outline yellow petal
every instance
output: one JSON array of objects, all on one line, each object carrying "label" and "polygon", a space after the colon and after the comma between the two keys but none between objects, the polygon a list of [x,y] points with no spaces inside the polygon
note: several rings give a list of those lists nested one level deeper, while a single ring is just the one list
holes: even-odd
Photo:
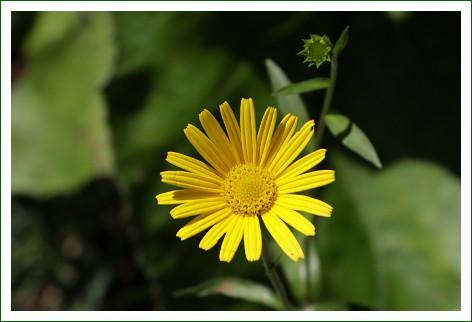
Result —
[{"label": "yellow petal", "polygon": [[162,182],[170,184],[175,186],[203,191],[208,192],[213,192],[217,193],[221,192],[221,185],[216,184],[213,182],[208,181],[206,177],[198,174],[182,171],[165,171],[161,172]]},{"label": "yellow petal", "polygon": [[189,222],[177,232],[177,236],[183,240],[187,239],[216,224],[226,219],[230,214],[232,210],[225,208],[216,212],[203,214],[195,218]]},{"label": "yellow petal", "polygon": [[278,192],[281,194],[292,193],[310,189],[326,185],[335,181],[335,176],[333,170],[320,170],[307,173],[294,177],[289,177],[283,180],[276,180],[278,187]]},{"label": "yellow petal", "polygon": [[183,190],[178,190],[170,191],[157,195],[156,197],[158,204],[163,205],[167,205],[180,204],[185,203],[190,201],[201,200],[218,197],[221,194],[217,193],[211,193],[190,189],[185,189]]},{"label": "yellow petal", "polygon": [[204,175],[211,181],[217,183],[222,183],[223,179],[215,170],[199,160],[186,155],[175,152],[168,152],[166,160],[170,163],[185,170],[195,173],[199,174]]},{"label": "yellow petal", "polygon": [[215,168],[218,172],[224,176],[228,172],[231,165],[225,155],[219,155],[218,150],[210,139],[197,128],[190,123],[184,131],[186,136],[190,142],[205,160]]},{"label": "yellow petal", "polygon": [[243,156],[241,139],[240,134],[241,133],[239,125],[231,108],[227,102],[220,105],[220,110],[225,127],[228,134],[231,145],[231,149],[238,162],[239,163],[243,163],[244,158]]},{"label": "yellow petal", "polygon": [[290,140],[292,136],[296,129],[298,122],[298,118],[288,113],[282,120],[277,129],[271,141],[270,146],[269,153],[267,157],[267,161],[262,165],[267,168],[271,165],[279,150],[284,144]]},{"label": "yellow petal", "polygon": [[256,261],[260,259],[262,248],[262,239],[260,225],[259,220],[257,216],[244,216],[244,241],[245,251],[246,257],[248,261]]},{"label": "yellow petal", "polygon": [[242,239],[243,235],[244,228],[243,223],[243,216],[235,215],[233,220],[228,224],[227,231],[224,239],[222,245],[220,252],[220,261],[230,262],[233,258]]},{"label": "yellow petal", "polygon": [[276,109],[272,107],[268,107],[266,110],[261,123],[257,137],[257,146],[259,147],[258,160],[258,165],[263,165],[268,155],[272,136],[275,126],[277,114]]},{"label": "yellow petal", "polygon": [[270,210],[261,216],[265,225],[272,236],[277,243],[281,248],[293,261],[297,262],[300,258],[304,258],[303,252],[298,242],[293,234],[282,220],[275,214]]},{"label": "yellow petal", "polygon": [[228,217],[222,221],[214,225],[205,235],[198,246],[202,249],[207,250],[211,249],[226,232],[229,224],[235,216],[234,215]]},{"label": "yellow petal", "polygon": [[309,220],[299,213],[289,208],[279,206],[279,205],[275,204],[272,208],[273,212],[288,224],[303,234],[307,236],[315,236],[315,228],[313,224]]},{"label": "yellow petal", "polygon": [[247,163],[251,163],[256,164],[257,151],[256,148],[256,134],[255,119],[254,106],[253,102],[251,98],[247,99],[242,98],[241,103],[240,115],[241,131],[241,137],[244,160]]},{"label": "yellow petal", "polygon": [[288,142],[281,147],[272,163],[268,168],[272,173],[275,177],[282,172],[303,150],[311,138],[314,132],[314,121],[312,120],[306,123]]},{"label": "yellow petal", "polygon": [[300,159],[295,162],[283,171],[278,178],[280,180],[286,179],[290,177],[294,177],[305,172],[314,167],[322,161],[325,157],[326,149],[319,149],[319,150],[312,152]]},{"label": "yellow petal", "polygon": [[276,200],[275,204],[283,207],[301,211],[308,212],[308,213],[325,217],[330,217],[333,209],[330,205],[320,200],[303,195],[289,194],[280,194]]},{"label": "yellow petal", "polygon": [[231,166],[236,165],[236,160],[233,155],[230,142],[228,138],[216,119],[209,111],[205,109],[199,116],[202,125],[205,131],[209,138],[214,144],[217,149],[219,154],[227,157],[230,162]]},{"label": "yellow petal", "polygon": [[214,198],[203,200],[194,201],[182,204],[174,208],[170,211],[171,216],[175,219],[183,218],[196,215],[217,211],[227,207],[227,204],[221,200],[221,196],[216,198]]}]

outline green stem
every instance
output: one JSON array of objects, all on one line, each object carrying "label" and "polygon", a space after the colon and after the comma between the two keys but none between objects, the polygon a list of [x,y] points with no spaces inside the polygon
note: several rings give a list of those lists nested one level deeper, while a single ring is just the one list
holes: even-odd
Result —
[{"label": "green stem", "polygon": [[[330,110],[334,91],[337,74],[337,55],[334,53],[331,59],[330,80],[330,85],[326,90],[322,108],[320,115],[318,119],[318,125],[316,129],[315,150],[320,148],[324,133],[326,128],[324,117],[328,112]],[[305,242],[306,260],[305,258],[306,274],[306,294],[305,298],[307,303],[311,303],[312,301],[311,278],[310,274],[309,245],[309,238],[306,238]]]},{"label": "green stem", "polygon": [[270,257],[269,248],[268,250],[267,244],[264,239],[262,246],[262,257],[266,273],[269,278],[271,282],[273,287],[282,303],[286,311],[287,310],[293,310],[293,307],[289,300],[284,286]]},{"label": "green stem", "polygon": [[337,74],[337,54],[333,54],[331,61],[330,80],[330,85],[327,90],[326,90],[322,108],[320,115],[318,119],[318,125],[316,129],[315,150],[320,148],[324,133],[325,129],[325,124],[324,117],[330,109],[334,91]]}]

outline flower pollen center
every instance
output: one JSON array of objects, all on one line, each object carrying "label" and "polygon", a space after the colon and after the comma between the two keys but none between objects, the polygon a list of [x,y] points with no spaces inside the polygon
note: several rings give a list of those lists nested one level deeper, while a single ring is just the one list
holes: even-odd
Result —
[{"label": "flower pollen center", "polygon": [[274,179],[267,171],[260,167],[252,164],[241,164],[233,167],[225,180],[223,186],[223,199],[231,208],[235,214],[250,216],[255,216],[267,212],[273,205],[277,197],[277,187]]}]

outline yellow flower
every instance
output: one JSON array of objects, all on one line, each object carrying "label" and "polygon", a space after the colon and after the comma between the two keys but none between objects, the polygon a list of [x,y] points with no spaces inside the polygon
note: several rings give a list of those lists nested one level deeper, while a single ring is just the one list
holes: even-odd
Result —
[{"label": "yellow flower", "polygon": [[294,261],[305,257],[297,240],[286,224],[308,236],[315,236],[315,226],[297,211],[303,211],[308,213],[327,217],[331,216],[332,207],[323,201],[295,193],[329,184],[334,181],[334,171],[328,169],[304,173],[324,160],[326,149],[321,149],[313,152],[292,163],[306,146],[314,132],[314,121],[310,120],[295,134],[298,118],[289,114],[284,117],[275,131],[276,109],[272,107],[267,107],[257,134],[255,120],[253,99],[242,99],[240,113],[240,126],[232,110],[227,102],[219,106],[226,130],[226,134],[214,116],[207,109],[200,113],[199,118],[206,135],[190,123],[184,131],[187,138],[208,164],[188,156],[174,152],[169,152],[166,161],[186,171],[165,171],[161,173],[162,182],[186,189],[166,192],[156,196],[158,203],[162,205],[179,205],[171,210],[171,216],[176,219],[197,216],[178,231],[177,236],[183,240],[193,236],[211,227],[201,241],[199,247],[205,250],[212,248],[224,234],[225,235],[220,252],[220,261],[231,262],[243,237],[247,261],[256,261],[261,257],[262,241],[259,217],[282,250]]}]

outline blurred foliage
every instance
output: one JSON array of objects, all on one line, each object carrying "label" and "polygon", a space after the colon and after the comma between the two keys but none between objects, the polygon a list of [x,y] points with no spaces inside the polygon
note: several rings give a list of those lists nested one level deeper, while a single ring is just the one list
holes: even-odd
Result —
[{"label": "blurred foliage", "polygon": [[326,291],[349,302],[355,302],[377,310],[460,310],[460,182],[446,170],[430,162],[407,160],[399,162],[380,172],[375,172],[357,164],[340,154],[332,156],[337,175],[337,188],[327,188],[326,201],[336,205],[332,220],[322,222],[317,230],[324,232],[319,238],[322,265],[326,278]]},{"label": "blurred foliage", "polygon": [[[454,310],[460,308],[460,13],[448,12],[410,12],[406,14],[370,12],[244,12],[244,24],[239,12],[47,12],[43,13],[13,12],[12,23],[12,310],[265,310],[278,304],[263,305],[256,294],[272,294],[263,285],[270,286],[261,262],[247,263],[241,250],[230,265],[218,261],[218,246],[207,252],[198,249],[199,236],[181,242],[174,234],[187,221],[171,220],[168,207],[157,206],[153,196],[170,188],[160,182],[159,172],[173,167],[164,162],[167,150],[198,156],[181,131],[189,123],[198,124],[198,113],[206,107],[217,115],[218,105],[227,100],[237,112],[241,97],[254,98],[258,121],[267,105],[279,107],[279,117],[297,104],[301,118],[318,118],[324,91],[292,96],[271,96],[271,87],[277,89],[307,79],[328,77],[329,68],[307,69],[298,53],[307,34],[320,33],[336,37],[349,25],[349,43],[341,54],[333,108],[346,115],[366,133],[385,166],[381,171],[352,156],[327,132],[321,146],[329,149],[321,168],[336,170],[337,181],[328,188],[316,189],[313,195],[334,205],[333,218],[316,218],[317,235],[309,242],[311,282],[307,296],[304,280],[306,265],[287,261],[274,249],[278,269],[289,284],[291,300],[309,310]],[[228,277],[233,281],[248,281],[255,291],[235,298],[214,295],[210,297],[174,296],[176,291]],[[279,76],[280,84],[269,84],[264,62]],[[436,39],[448,39],[448,51],[436,51]]]},{"label": "blurred foliage", "polygon": [[238,278],[216,278],[210,279],[199,285],[181,290],[175,293],[176,296],[191,295],[195,295],[199,297],[204,297],[212,295],[224,295],[233,298],[238,298],[257,303],[261,303],[275,310],[282,310],[283,306],[272,289],[264,285],[254,283],[254,282]]},{"label": "blurred foliage", "polygon": [[47,12],[38,16],[34,28],[25,40],[24,53],[28,58],[28,65],[14,85],[12,92],[12,192],[48,196],[77,188],[86,182],[98,176],[112,173],[113,165],[104,98],[100,91],[105,81],[109,78],[114,56],[114,46],[111,33],[113,28],[111,16],[106,13]]}]

